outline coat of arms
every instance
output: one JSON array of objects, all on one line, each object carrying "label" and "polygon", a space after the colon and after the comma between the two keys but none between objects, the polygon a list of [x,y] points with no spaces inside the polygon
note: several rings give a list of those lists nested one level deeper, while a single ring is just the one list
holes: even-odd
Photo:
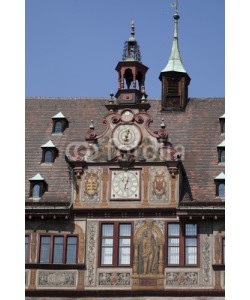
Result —
[{"label": "coat of arms", "polygon": [[166,175],[164,171],[162,170],[158,170],[155,174],[155,176],[153,182],[153,192],[157,197],[164,195],[166,192],[166,184],[167,186],[166,179]]},{"label": "coat of arms", "polygon": [[85,193],[89,196],[93,196],[97,194],[98,192],[99,180],[99,176],[91,170],[91,172],[87,173],[85,179]]}]

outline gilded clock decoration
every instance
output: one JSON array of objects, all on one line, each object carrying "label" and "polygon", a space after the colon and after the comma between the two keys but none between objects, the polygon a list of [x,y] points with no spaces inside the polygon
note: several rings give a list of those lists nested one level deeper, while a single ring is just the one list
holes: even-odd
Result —
[{"label": "gilded clock decoration", "polygon": [[134,149],[138,146],[141,141],[141,136],[142,138],[141,132],[138,126],[134,125],[127,124],[125,125],[122,124],[117,126],[114,130],[113,135],[113,141],[115,146],[120,150],[125,151],[129,151]]}]

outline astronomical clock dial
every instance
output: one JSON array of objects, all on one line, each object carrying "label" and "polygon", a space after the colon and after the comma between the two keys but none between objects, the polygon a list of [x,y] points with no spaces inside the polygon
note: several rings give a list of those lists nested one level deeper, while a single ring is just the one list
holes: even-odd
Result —
[{"label": "astronomical clock dial", "polygon": [[114,129],[113,136],[114,145],[120,150],[126,151],[130,151],[138,146],[141,140],[141,132],[139,128],[135,125],[125,124],[126,125],[120,124],[122,125],[119,125]]},{"label": "astronomical clock dial", "polygon": [[111,200],[140,200],[140,171],[138,170],[122,171],[116,171],[112,170],[111,177]]}]

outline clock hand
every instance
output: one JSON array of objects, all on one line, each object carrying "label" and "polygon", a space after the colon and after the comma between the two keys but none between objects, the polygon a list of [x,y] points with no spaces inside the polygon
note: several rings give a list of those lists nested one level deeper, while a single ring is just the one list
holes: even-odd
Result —
[{"label": "clock hand", "polygon": [[127,186],[129,179],[128,177],[124,186],[124,190],[129,188]]},{"label": "clock hand", "polygon": [[125,134],[123,138],[124,142],[126,142],[130,139],[128,137],[130,132],[130,131],[131,130],[127,129]]}]

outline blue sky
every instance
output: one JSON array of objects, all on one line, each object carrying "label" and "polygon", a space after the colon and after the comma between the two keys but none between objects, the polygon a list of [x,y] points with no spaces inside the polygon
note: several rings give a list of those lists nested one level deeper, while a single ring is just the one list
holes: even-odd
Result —
[{"label": "blue sky", "polygon": [[[115,68],[122,55],[124,41],[130,37],[130,20],[135,19],[136,38],[140,45],[142,56],[142,62],[149,67],[146,79],[146,90],[150,98],[159,98],[161,94],[161,84],[158,78],[161,71],[165,66],[170,55],[173,33],[173,16],[174,10],[171,6],[171,0],[50,0],[26,0],[25,23],[26,53],[26,88],[25,92],[26,96],[66,97],[109,97],[110,91],[117,92],[117,74]],[[225,14],[224,0],[179,0],[179,44],[183,63],[191,79],[189,91],[190,97],[224,97],[225,57],[225,27]]]}]

